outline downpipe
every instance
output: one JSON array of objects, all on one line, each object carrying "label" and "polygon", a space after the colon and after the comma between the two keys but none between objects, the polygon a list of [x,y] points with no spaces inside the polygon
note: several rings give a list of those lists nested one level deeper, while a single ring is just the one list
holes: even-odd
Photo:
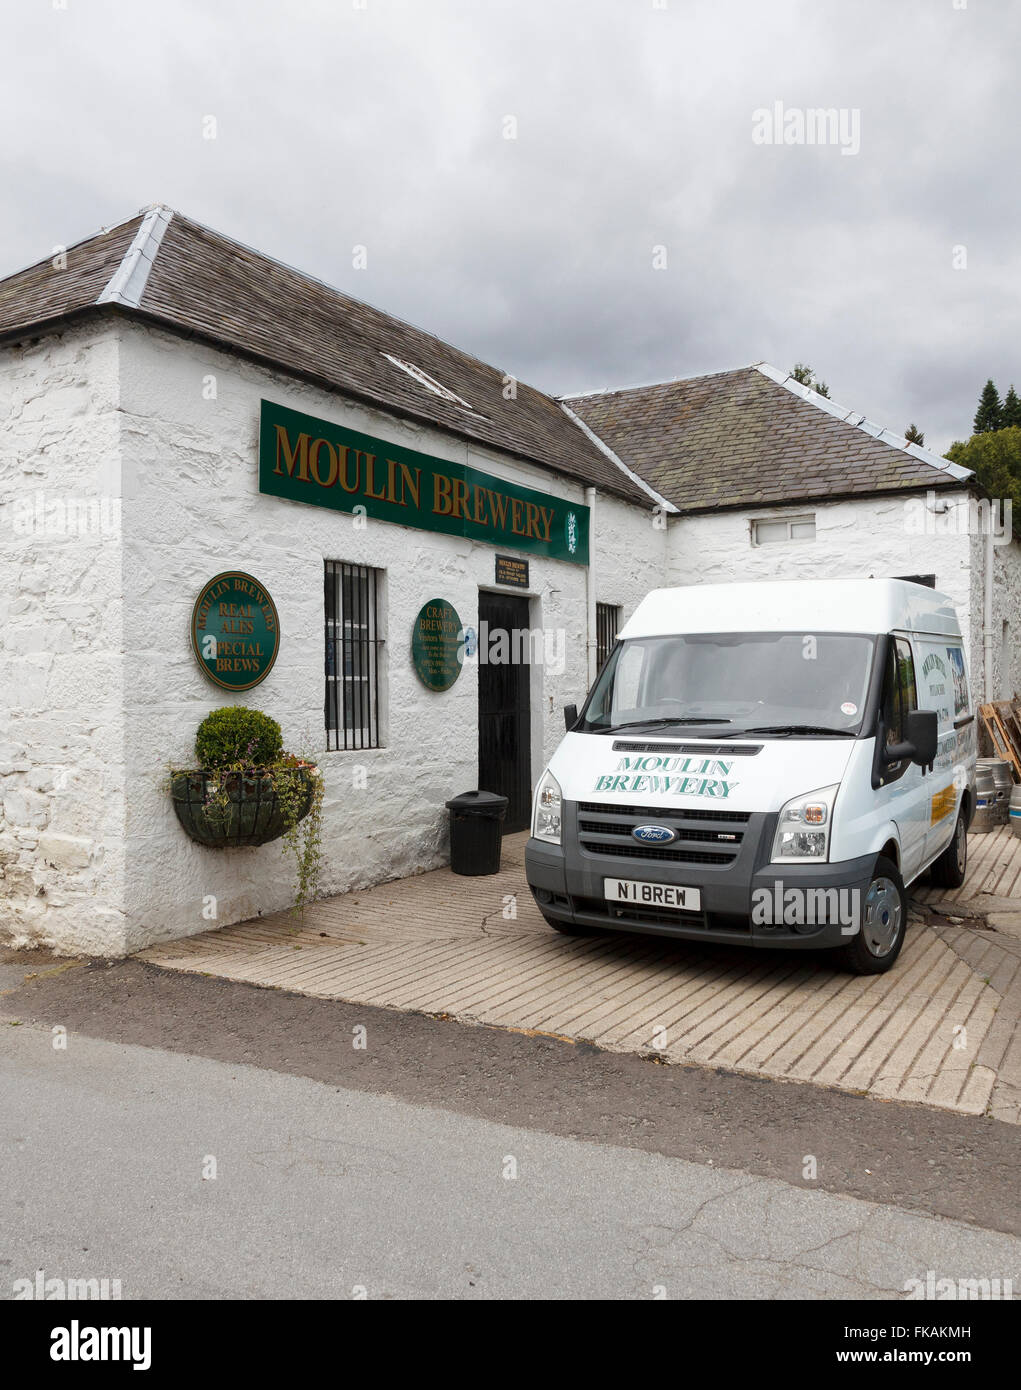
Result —
[{"label": "downpipe", "polygon": [[983,685],[986,703],[991,703],[994,697],[993,686],[993,587],[994,541],[991,523],[985,534],[985,558],[983,620]]},{"label": "downpipe", "polygon": [[589,511],[589,559],[586,582],[587,630],[587,658],[588,690],[593,686],[597,673],[598,645],[596,586],[595,569],[596,565],[595,528],[596,487],[585,487],[585,501]]}]

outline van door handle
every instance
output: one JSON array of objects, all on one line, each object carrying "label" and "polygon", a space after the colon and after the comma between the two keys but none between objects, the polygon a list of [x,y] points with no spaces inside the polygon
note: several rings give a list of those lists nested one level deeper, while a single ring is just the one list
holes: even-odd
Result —
[{"label": "van door handle", "polygon": [[963,716],[954,721],[953,728],[957,730],[973,722],[975,717],[972,713],[972,715]]}]

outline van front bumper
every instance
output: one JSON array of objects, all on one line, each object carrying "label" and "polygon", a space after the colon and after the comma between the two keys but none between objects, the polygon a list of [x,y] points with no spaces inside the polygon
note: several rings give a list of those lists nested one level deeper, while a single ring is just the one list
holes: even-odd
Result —
[{"label": "van front bumper", "polygon": [[[586,852],[570,846],[549,845],[530,837],[526,846],[526,879],[543,915],[566,924],[725,944],[792,949],[830,949],[847,944],[860,929],[861,913],[876,861],[876,855],[835,863],[774,864],[756,862],[757,855],[742,856],[724,870],[695,863],[668,863]],[[702,896],[698,913],[606,900],[603,884],[608,877],[697,888]],[[772,828],[763,824],[758,841],[772,844]],[[775,815],[762,820],[775,823]]]}]

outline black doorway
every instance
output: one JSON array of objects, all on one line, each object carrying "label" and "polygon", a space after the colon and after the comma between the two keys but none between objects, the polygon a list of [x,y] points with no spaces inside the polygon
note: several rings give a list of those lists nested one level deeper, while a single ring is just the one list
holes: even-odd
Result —
[{"label": "black doorway", "polygon": [[[530,732],[529,601],[525,597],[482,592],[479,601],[479,787],[509,797],[504,834],[529,827],[531,804]],[[491,662],[485,659],[488,652],[505,659]],[[502,643],[497,639],[500,633],[507,634]]]}]

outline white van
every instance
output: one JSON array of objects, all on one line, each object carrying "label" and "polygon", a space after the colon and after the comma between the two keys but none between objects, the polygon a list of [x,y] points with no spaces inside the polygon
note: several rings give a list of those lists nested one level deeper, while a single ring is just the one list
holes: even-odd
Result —
[{"label": "white van", "polygon": [[841,948],[844,965],[863,975],[887,971],[900,953],[906,925],[906,887],[928,869],[942,886],[960,886],[966,873],[967,831],[975,805],[976,728],[960,626],[949,598],[913,581],[878,579],[747,583],[657,590],[646,596],[622,631],[581,712],[565,710],[569,730],[537,785],[526,855],[527,882],[547,922],[561,933],[580,934],[605,929],[764,947]]}]

